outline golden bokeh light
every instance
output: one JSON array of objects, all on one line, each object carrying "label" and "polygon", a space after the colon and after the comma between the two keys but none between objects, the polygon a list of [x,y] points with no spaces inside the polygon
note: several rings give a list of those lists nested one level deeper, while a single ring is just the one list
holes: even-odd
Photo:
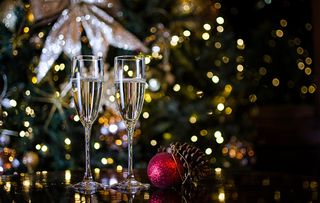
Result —
[{"label": "golden bokeh light", "polygon": [[312,59],[309,57],[308,56],[305,60],[305,62],[307,65],[311,65],[312,63]]},{"label": "golden bokeh light", "polygon": [[217,23],[221,25],[224,24],[224,18],[222,17],[217,17],[216,20]]},{"label": "golden bokeh light", "polygon": [[210,38],[210,34],[206,32],[202,34],[202,39],[204,40],[208,40]]},{"label": "golden bokeh light", "polygon": [[219,42],[215,42],[214,46],[215,46],[216,49],[220,49],[222,46],[223,45]]},{"label": "golden bokeh light", "polygon": [[237,67],[237,71],[242,72],[244,70],[244,66],[242,64],[238,64]]},{"label": "golden bokeh light", "polygon": [[267,69],[264,67],[260,67],[259,70],[259,74],[263,76],[267,74]]},{"label": "golden bokeh light", "polygon": [[283,27],[286,27],[287,25],[287,21],[285,19],[281,19],[280,21],[280,25]]},{"label": "golden bokeh light", "polygon": [[207,23],[203,25],[203,28],[208,31],[211,30],[211,25]]},{"label": "golden bokeh light", "polygon": [[276,36],[280,38],[283,37],[284,34],[282,30],[278,29],[277,31],[276,29]]},{"label": "golden bokeh light", "polygon": [[304,70],[306,75],[311,75],[312,71],[313,70],[309,67],[307,67],[308,68],[304,68],[306,69]]},{"label": "golden bokeh light", "polygon": [[305,68],[305,64],[304,63],[300,61],[300,62],[297,63],[298,69],[303,70]]},{"label": "golden bokeh light", "polygon": [[190,115],[189,122],[193,124],[197,122],[197,116],[196,115],[192,115],[191,117]]},{"label": "golden bokeh light", "polygon": [[308,87],[304,86],[302,86],[301,89],[300,89],[302,94],[306,94],[308,91]]},{"label": "golden bokeh light", "polygon": [[273,86],[278,87],[280,84],[280,80],[277,78],[273,78],[272,83]]},{"label": "golden bokeh light", "polygon": [[190,136],[192,137],[190,138],[192,142],[197,142],[198,141],[198,137],[196,135],[192,135],[194,136]]}]

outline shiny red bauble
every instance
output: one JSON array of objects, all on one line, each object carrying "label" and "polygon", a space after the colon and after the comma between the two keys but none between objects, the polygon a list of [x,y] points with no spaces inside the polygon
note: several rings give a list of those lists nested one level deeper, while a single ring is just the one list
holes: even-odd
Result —
[{"label": "shiny red bauble", "polygon": [[166,152],[160,152],[162,153],[158,153],[149,161],[147,171],[148,177],[151,183],[155,186],[159,188],[168,188],[181,184],[183,175],[183,166],[179,158],[175,157],[171,154]]}]

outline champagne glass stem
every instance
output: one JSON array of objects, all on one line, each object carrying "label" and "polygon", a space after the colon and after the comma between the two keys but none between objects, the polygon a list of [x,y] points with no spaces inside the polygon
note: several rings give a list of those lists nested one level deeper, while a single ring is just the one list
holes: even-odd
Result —
[{"label": "champagne glass stem", "polygon": [[129,124],[127,128],[128,136],[128,178],[133,179],[134,179],[133,168],[133,146],[132,148],[133,142],[134,126],[134,124]]},{"label": "champagne glass stem", "polygon": [[85,127],[85,153],[86,163],[85,170],[84,181],[91,181],[93,179],[92,176],[90,166],[90,142],[91,132],[91,128],[92,126],[87,124]]}]

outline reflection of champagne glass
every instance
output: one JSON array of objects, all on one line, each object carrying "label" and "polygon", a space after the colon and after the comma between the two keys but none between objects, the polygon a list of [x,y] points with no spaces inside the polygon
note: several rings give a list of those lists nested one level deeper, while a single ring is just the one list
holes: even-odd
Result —
[{"label": "reflection of champagne glass", "polygon": [[82,124],[85,128],[85,153],[86,159],[85,172],[84,176],[83,181],[76,184],[72,186],[76,191],[82,193],[87,194],[91,194],[95,193],[99,189],[103,189],[103,185],[99,183],[93,181],[93,180],[90,168],[90,144],[91,128],[93,124],[97,117],[100,104],[100,100],[102,91],[103,75],[103,63],[102,58],[94,56],[85,55],[81,55],[73,58],[73,68],[71,77],[74,100],[77,112],[80,118]]},{"label": "reflection of champagne glass", "polygon": [[1,72],[0,71],[1,77],[0,79],[3,81],[0,81],[0,93],[1,91],[0,96],[0,119],[2,116],[2,101],[6,94],[7,90],[7,78],[5,74]]},{"label": "reflection of champagne glass", "polygon": [[136,124],[138,120],[143,107],[145,87],[145,67],[144,58],[136,56],[119,56],[115,58],[115,68],[114,73],[117,105],[120,113],[125,123],[127,129],[128,135],[128,174],[127,179],[123,181],[112,186],[114,189],[129,193],[135,193],[141,190],[145,190],[149,188],[149,184],[145,184],[141,183],[134,178],[133,169],[133,152],[132,148],[133,140],[133,135]]}]

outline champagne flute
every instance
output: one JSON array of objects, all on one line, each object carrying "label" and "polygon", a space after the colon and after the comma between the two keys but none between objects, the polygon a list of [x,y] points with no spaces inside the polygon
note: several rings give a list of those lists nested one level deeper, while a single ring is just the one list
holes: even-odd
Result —
[{"label": "champagne flute", "polygon": [[71,186],[74,190],[80,193],[87,194],[92,194],[96,192],[100,189],[104,188],[102,184],[94,181],[92,177],[90,166],[90,146],[91,128],[98,115],[99,108],[102,91],[103,79],[104,72],[103,69],[103,62],[101,57],[94,56],[90,55],[81,55],[73,57],[72,72],[71,80],[72,82],[72,89],[74,98],[75,106],[81,122],[85,129],[85,156],[86,160],[85,169],[85,173],[82,182],[77,183]]},{"label": "champagne flute", "polygon": [[144,58],[142,57],[130,55],[120,56],[115,57],[115,63],[114,72],[116,96],[116,100],[118,108],[126,127],[128,136],[128,173],[127,178],[123,181],[110,186],[114,189],[124,192],[128,193],[133,194],[139,191],[148,189],[150,185],[142,183],[136,180],[133,173],[133,151],[132,147],[133,143],[133,136],[136,124],[138,120],[143,107],[145,87],[146,82],[145,77],[145,67]]}]

